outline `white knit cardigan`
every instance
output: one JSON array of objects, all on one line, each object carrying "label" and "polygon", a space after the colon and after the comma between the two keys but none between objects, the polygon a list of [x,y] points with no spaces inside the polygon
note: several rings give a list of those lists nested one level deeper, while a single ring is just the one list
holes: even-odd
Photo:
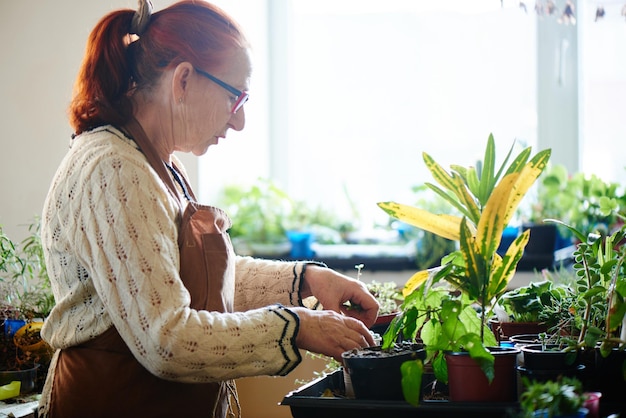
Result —
[{"label": "white knit cardigan", "polygon": [[[297,316],[284,306],[303,306],[298,292],[305,264],[236,257],[235,313],[219,313],[190,309],[190,296],[180,278],[177,221],[180,208],[135,143],[114,127],[104,126],[78,136],[74,139],[53,180],[43,211],[42,237],[49,274],[56,303],[42,330],[42,337],[58,350],[86,342],[114,326],[142,365],[155,375],[181,382],[208,382],[258,375],[285,375],[302,360],[294,341],[298,326]],[[49,396],[55,363],[53,358],[42,402]]]}]

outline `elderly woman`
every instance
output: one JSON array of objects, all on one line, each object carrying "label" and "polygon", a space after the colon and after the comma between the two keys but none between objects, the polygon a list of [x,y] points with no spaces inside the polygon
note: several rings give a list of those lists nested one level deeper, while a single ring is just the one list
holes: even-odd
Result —
[{"label": "elderly woman", "polygon": [[[203,1],[182,1],[152,15],[150,3],[143,0],[138,11],[117,10],[104,17],[91,33],[70,109],[70,117],[75,133],[68,153],[55,175],[44,208],[42,237],[56,304],[41,333],[55,350],[39,408],[41,417],[171,417],[178,416],[221,417],[239,411],[233,378],[258,375],[287,375],[301,360],[299,348],[339,358],[343,351],[374,344],[368,329],[377,317],[378,305],[363,284],[317,263],[272,261],[235,256],[227,232],[231,222],[222,210],[197,203],[175,150],[202,155],[232,130],[243,130],[251,69],[249,46],[238,25],[218,8]],[[307,309],[301,301],[313,295],[324,309]],[[358,304],[363,309],[346,311],[346,301]]]}]

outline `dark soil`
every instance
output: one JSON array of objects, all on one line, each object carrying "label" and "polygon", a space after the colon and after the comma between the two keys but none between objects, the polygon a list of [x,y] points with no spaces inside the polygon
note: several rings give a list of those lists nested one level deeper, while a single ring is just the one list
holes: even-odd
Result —
[{"label": "dark soil", "polygon": [[353,349],[348,353],[344,353],[344,357],[361,357],[359,358],[368,357],[384,357],[401,353],[409,351],[415,351],[423,348],[423,344],[419,343],[401,342],[394,345],[393,347],[386,350],[382,350],[380,346],[369,347],[358,349]]}]

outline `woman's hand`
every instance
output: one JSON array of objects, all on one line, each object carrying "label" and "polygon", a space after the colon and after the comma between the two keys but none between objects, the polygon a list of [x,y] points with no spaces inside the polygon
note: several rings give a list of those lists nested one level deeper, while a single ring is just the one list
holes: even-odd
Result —
[{"label": "woman's hand", "polygon": [[315,296],[325,310],[331,310],[357,319],[363,322],[366,327],[372,327],[378,315],[379,304],[367,289],[364,283],[325,267],[309,264],[304,275],[304,281],[301,285],[301,298]]},{"label": "woman's hand", "polygon": [[299,316],[299,329],[296,338],[296,344],[298,348],[333,357],[342,364],[341,354],[352,349],[366,347],[374,345],[373,338],[367,327],[360,321],[333,311],[325,310],[312,310],[305,308],[289,308]]}]

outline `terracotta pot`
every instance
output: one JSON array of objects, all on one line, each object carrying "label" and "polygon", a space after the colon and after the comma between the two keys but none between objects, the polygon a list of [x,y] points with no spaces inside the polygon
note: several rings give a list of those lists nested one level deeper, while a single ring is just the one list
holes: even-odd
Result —
[{"label": "terracotta pot", "polygon": [[348,374],[347,380],[351,383],[355,399],[390,400],[404,400],[401,383],[401,375],[400,366],[405,361],[425,358],[425,351],[422,344],[416,344],[400,343],[390,352],[382,351],[380,346],[348,351],[342,355],[344,366],[344,373]]},{"label": "terracotta pot", "polygon": [[520,350],[516,348],[500,347],[490,347],[490,351],[495,357],[494,369],[496,374],[491,384],[476,361],[470,357],[468,352],[450,352],[445,355],[448,371],[448,383],[451,402],[515,402],[517,398],[517,383],[516,364],[517,356]]},{"label": "terracotta pot", "polygon": [[387,314],[379,316],[376,320],[374,325],[369,329],[372,331],[382,336],[387,330],[392,320],[400,313],[398,312],[395,313]]},{"label": "terracotta pot", "polygon": [[492,330],[494,333],[498,342],[509,340],[511,336],[523,334],[533,334],[546,333],[548,329],[547,325],[545,323],[535,322],[500,322],[492,319],[490,322]]}]

